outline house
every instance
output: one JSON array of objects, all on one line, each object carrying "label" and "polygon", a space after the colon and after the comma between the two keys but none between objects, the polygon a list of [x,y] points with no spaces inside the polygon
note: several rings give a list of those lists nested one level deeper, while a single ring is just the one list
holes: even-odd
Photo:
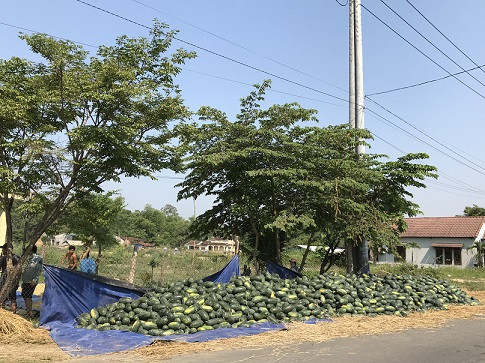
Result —
[{"label": "house", "polygon": [[145,248],[154,247],[157,246],[153,243],[151,243],[145,242],[139,238],[135,237],[126,237],[122,238],[117,236],[116,239],[119,244],[125,246],[133,246],[137,248],[138,249]]},{"label": "house", "polygon": [[51,245],[62,248],[65,247],[71,246],[71,245],[75,246],[79,246],[83,245],[83,241],[79,240],[78,240],[76,235],[71,233],[62,233],[64,234],[55,235],[51,241]]},{"label": "house", "polygon": [[236,245],[235,241],[227,239],[217,238],[212,238],[207,240],[202,241],[198,241],[192,240],[185,244],[186,249],[190,250],[194,250],[204,252],[217,252],[227,254],[234,254],[236,250]]},{"label": "house", "polygon": [[[459,216],[455,217],[436,217],[406,218],[405,220],[408,226],[407,230],[399,235],[402,246],[397,247],[397,252],[401,259],[414,265],[423,266],[436,266],[445,265],[461,267],[473,267],[477,262],[477,253],[476,249],[469,249],[470,246],[477,242],[485,243],[485,217],[472,217]],[[378,256],[378,262],[394,262],[394,255],[387,253],[380,253]]]}]

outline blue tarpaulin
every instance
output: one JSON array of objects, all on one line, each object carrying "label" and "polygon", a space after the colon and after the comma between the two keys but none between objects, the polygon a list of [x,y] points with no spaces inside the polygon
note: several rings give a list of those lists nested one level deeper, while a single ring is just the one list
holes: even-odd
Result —
[{"label": "blue tarpaulin", "polygon": [[48,265],[44,265],[45,289],[42,301],[42,305],[39,322],[41,325],[48,326],[52,322],[58,322],[73,325],[77,316],[85,312],[89,312],[93,307],[103,306],[116,301],[123,297],[128,297],[137,298],[143,295],[143,290],[136,290],[136,286],[126,284],[110,279],[97,277]]},{"label": "blue tarpaulin", "polygon": [[[143,291],[133,285],[131,289],[120,282],[46,265],[44,265],[45,279],[46,286],[42,302],[40,323],[50,330],[50,335],[60,348],[72,356],[94,355],[133,349],[151,344],[154,340],[162,340],[192,342],[202,342],[217,339],[258,334],[266,331],[286,329],[283,324],[265,323],[254,325],[248,328],[242,327],[236,329],[228,328],[223,328],[210,331],[204,331],[193,334],[175,335],[163,337],[152,337],[125,331],[105,331],[89,330],[75,327],[76,323],[75,319],[82,313],[87,312],[93,307],[102,306],[116,301],[120,298],[128,296],[136,298],[142,295]],[[222,271],[204,279],[209,281],[222,282],[229,281],[230,277],[239,272],[237,255]]]},{"label": "blue tarpaulin", "polygon": [[203,278],[203,281],[208,281],[224,283],[228,283],[233,276],[240,276],[239,264],[239,260],[238,255],[235,255],[233,259],[221,270],[212,275]]},{"label": "blue tarpaulin", "polygon": [[303,275],[295,271],[289,269],[285,267],[274,263],[269,261],[267,261],[266,266],[267,271],[272,274],[277,274],[281,277],[279,278],[287,279],[291,279],[299,277],[303,277],[301,276]]}]

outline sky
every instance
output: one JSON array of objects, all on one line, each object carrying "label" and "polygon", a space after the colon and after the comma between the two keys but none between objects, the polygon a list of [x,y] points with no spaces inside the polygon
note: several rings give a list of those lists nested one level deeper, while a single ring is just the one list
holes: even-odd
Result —
[{"label": "sky", "polygon": [[[409,1],[473,61],[465,57],[404,0],[363,0],[362,17],[364,69],[364,94],[369,95],[448,76],[442,80],[403,90],[370,96],[366,101],[365,127],[375,135],[368,152],[389,155],[391,160],[410,152],[426,152],[430,157],[427,163],[438,167],[439,179],[426,181],[427,189],[412,190],[414,202],[419,204],[424,216],[451,216],[462,214],[464,207],[475,204],[485,207],[485,70],[478,69],[452,77],[448,75],[485,64],[485,48],[482,41],[485,1],[477,0],[456,1],[448,0]],[[233,120],[239,109],[239,100],[251,92],[253,84],[272,78],[272,90],[268,92],[263,106],[296,101],[304,107],[317,109],[320,126],[348,123],[348,19],[349,9],[334,0],[267,1],[178,0],[166,1],[144,0],[84,0],[86,2],[147,26],[156,18],[179,31],[177,37],[200,48],[178,41],[173,42],[172,49],[182,48],[197,51],[197,58],[188,61],[175,81],[180,85],[185,103],[193,112],[202,106],[210,106],[221,109]],[[94,46],[112,44],[118,35],[148,36],[148,29],[93,8],[76,0],[17,0],[3,2],[0,17],[0,58],[5,59],[15,56],[36,60],[24,42],[18,39],[19,27],[87,44],[86,49],[94,53]],[[182,176],[165,169],[156,174],[157,180],[125,178],[119,183],[107,183],[105,189],[118,190],[131,210],[143,209],[148,203],[157,209],[171,203],[185,219],[209,209],[213,200],[207,197],[178,201],[176,185]],[[437,47],[431,45],[398,17],[389,7],[409,23]],[[385,22],[408,42],[384,25],[375,16]]]}]

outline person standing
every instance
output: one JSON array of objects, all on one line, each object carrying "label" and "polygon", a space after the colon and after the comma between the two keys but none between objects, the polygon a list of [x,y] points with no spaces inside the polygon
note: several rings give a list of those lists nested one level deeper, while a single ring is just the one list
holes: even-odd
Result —
[{"label": "person standing", "polygon": [[[7,252],[8,254],[7,244],[2,245],[2,255],[0,258],[0,289],[7,279]],[[18,288],[18,283],[11,287],[11,289],[7,296],[6,300],[0,303],[2,307],[6,301],[10,301],[11,305],[11,309],[14,314],[17,306],[16,297],[16,292]],[[21,258],[17,255],[12,253],[12,264],[15,268]]]},{"label": "person standing", "polygon": [[294,271],[298,273],[300,273],[300,271],[297,265],[297,260],[294,258],[293,257],[290,261],[290,270]]},{"label": "person standing", "polygon": [[42,270],[43,260],[41,256],[37,254],[37,245],[32,246],[31,254],[28,258],[21,277],[22,285],[21,284],[22,292],[22,296],[24,300],[26,308],[26,318],[29,319],[32,317],[32,297],[40,275]]},{"label": "person standing", "polygon": [[67,260],[67,268],[70,270],[77,270],[78,263],[78,259],[75,253],[75,246],[71,245],[68,250],[68,251],[61,261],[62,266],[66,263],[66,258]]},{"label": "person standing", "polygon": [[81,272],[87,273],[90,274],[96,274],[96,263],[94,259],[90,257],[90,247],[86,247],[86,248],[81,258],[80,263],[80,268]]}]

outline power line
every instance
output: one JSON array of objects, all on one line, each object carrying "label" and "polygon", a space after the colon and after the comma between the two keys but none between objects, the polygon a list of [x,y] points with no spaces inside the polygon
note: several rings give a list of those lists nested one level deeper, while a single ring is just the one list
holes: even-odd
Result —
[{"label": "power line", "polygon": [[394,113],[387,108],[383,106],[369,97],[367,97],[367,99],[374,103],[379,107],[389,113],[403,122],[412,128],[430,139],[436,143],[449,151],[450,151],[457,155],[471,164],[481,169],[485,170],[485,168],[480,165],[477,164],[466,157],[463,156],[458,153],[457,152],[441,142],[435,138],[431,136],[414,125],[403,118]]},{"label": "power line", "polygon": [[397,16],[412,29],[424,39],[437,50],[449,60],[452,62],[471,77],[483,86],[485,87],[485,84],[478,79],[470,73],[467,71],[459,64],[444,52],[413,26],[407,21],[391,7],[383,0],[379,0]]},{"label": "power line", "polygon": [[[298,86],[327,96],[336,99],[346,102],[350,102],[348,100],[314,88],[295,81],[290,80],[259,68],[240,61],[211,50],[188,41],[186,41],[173,35],[173,39],[198,49],[227,60],[245,67],[259,72],[265,74],[269,76]],[[152,28],[148,26],[105,9],[99,7],[89,3],[82,0],[76,0],[76,1],[98,10],[106,13],[126,21],[145,28],[152,31]]]},{"label": "power line", "polygon": [[3,22],[0,22],[0,25],[2,25],[20,30],[27,31],[27,32],[43,34],[50,36],[50,37],[66,41],[69,41],[78,44],[90,47],[97,48],[96,46],[86,43],[75,41],[73,41],[69,39],[57,36],[52,35],[47,33],[40,32],[30,29],[18,26]]},{"label": "power line", "polygon": [[483,69],[485,65],[481,65],[481,66],[474,67],[467,70],[458,72],[453,74],[438,78],[421,82],[406,86],[396,88],[384,91],[379,92],[371,93],[365,96],[371,96],[384,94],[398,91],[416,87],[443,80],[447,79],[448,78],[475,70],[479,69],[485,72]]},{"label": "power line", "polygon": [[[428,142],[420,138],[401,127],[399,126],[395,123],[371,110],[371,109],[367,108],[367,110],[373,114],[377,115],[380,118],[391,124],[397,128],[401,131],[405,133],[409,136],[421,142],[430,147],[436,151],[469,168],[485,176],[485,172],[479,169],[485,169],[481,167],[478,169],[467,164],[465,164],[461,161],[452,155],[441,150],[436,147]],[[457,152],[452,151],[452,153],[458,155],[458,156],[464,158],[456,153]]]},{"label": "power line", "polygon": [[[304,85],[273,74],[249,65],[246,65],[245,63],[232,59],[211,51],[207,50],[210,53],[215,54],[222,57],[240,64],[270,75],[276,78],[284,80],[288,82],[314,91],[325,95],[345,102],[350,102],[344,99],[322,91]],[[419,138],[380,115],[371,109],[367,109],[371,112],[377,116],[385,120],[389,124],[391,124],[399,130],[404,132],[413,138],[431,147],[437,151],[445,155],[458,162],[461,162],[454,157],[438,149],[432,145]],[[97,7],[87,3],[81,0],[77,0],[77,1],[122,19],[133,23],[141,26],[148,29],[152,29],[147,26],[118,15],[106,10]],[[479,173],[483,174],[482,172],[466,164],[462,164],[465,166]],[[203,47],[195,46],[201,49],[206,50]],[[187,44],[192,45],[192,43],[183,41]],[[181,41],[183,40],[177,39]]]},{"label": "power line", "polygon": [[[458,187],[451,185],[443,183],[438,182],[434,180],[428,180],[428,182],[435,183],[442,186],[457,190],[485,195],[485,191],[479,190],[479,189],[449,175],[441,171],[438,171],[438,175],[455,183],[463,187]],[[404,155],[408,153],[395,145],[381,137],[374,132],[370,132],[374,137],[380,140],[398,151]],[[448,192],[450,191],[442,190]],[[456,194],[451,192],[449,193]]]},{"label": "power line", "polygon": [[263,58],[291,70],[323,83],[324,84],[331,86],[342,91],[347,92],[348,90],[330,83],[296,68],[286,64],[282,62],[246,47],[231,40],[209,31],[196,25],[190,23],[184,20],[169,14],[161,10],[156,8],[137,0],[130,0],[133,2],[152,10],[174,19],[193,28],[205,33],[218,39]]},{"label": "power line", "polygon": [[[339,107],[346,107],[346,106],[313,98],[300,95],[270,88],[268,88],[268,91],[281,94],[288,95],[290,96],[308,100]],[[218,79],[230,82],[248,86],[254,86],[254,84],[249,83],[223,77],[211,74],[182,67],[182,70],[191,72],[199,74]]]},{"label": "power line", "polygon": [[431,186],[427,186],[430,188],[445,192],[447,193],[456,195],[470,198],[479,199],[485,198],[485,196],[467,195],[459,193],[457,193],[446,190],[437,187]]},{"label": "power line", "polygon": [[425,53],[418,48],[389,25],[365,6],[365,5],[361,4],[362,7],[374,17],[394,33],[417,51],[424,56],[433,63],[455,79],[476,94],[485,100],[485,96],[464,82],[450,72],[445,68],[438,63]]},{"label": "power line", "polygon": [[485,70],[480,67],[478,67],[478,64],[473,60],[461,49],[448,37],[439,29],[420,11],[408,0],[405,1],[410,5],[410,6],[414,8],[414,10],[420,14],[432,27],[437,31],[450,43],[460,52],[484,73],[485,73]]}]

